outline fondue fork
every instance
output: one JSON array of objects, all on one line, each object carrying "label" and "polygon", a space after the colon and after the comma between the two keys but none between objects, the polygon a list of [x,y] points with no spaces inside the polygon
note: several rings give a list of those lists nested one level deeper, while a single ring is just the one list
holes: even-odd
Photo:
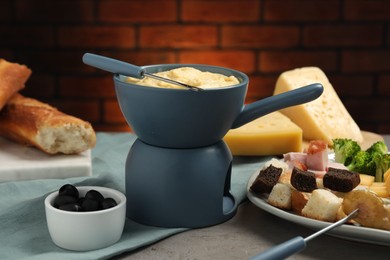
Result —
[{"label": "fondue fork", "polygon": [[141,67],[128,63],[107,57],[99,55],[88,53],[83,54],[83,62],[88,65],[116,74],[120,74],[126,76],[137,78],[141,79],[145,77],[145,76],[153,78],[157,80],[180,86],[195,91],[199,91],[203,89],[180,82],[162,77],[152,74],[148,73]]},{"label": "fondue fork", "polygon": [[336,222],[328,226],[305,238],[303,238],[300,236],[295,237],[289,240],[271,248],[257,255],[250,258],[250,260],[257,260],[278,259],[283,259],[301,251],[306,248],[306,242],[307,242],[330,230],[335,228],[343,224],[349,220],[357,216],[359,209],[356,209],[350,213],[350,214]]}]

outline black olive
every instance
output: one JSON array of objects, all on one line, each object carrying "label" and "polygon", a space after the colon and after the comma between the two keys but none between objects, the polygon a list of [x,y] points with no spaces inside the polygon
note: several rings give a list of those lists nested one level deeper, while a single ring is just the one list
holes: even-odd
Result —
[{"label": "black olive", "polygon": [[110,198],[105,198],[102,203],[101,206],[102,204],[102,209],[106,209],[111,208],[117,205],[116,201],[114,199]]},{"label": "black olive", "polygon": [[76,187],[70,184],[64,184],[59,190],[59,196],[71,196],[77,199],[79,195],[79,193]]},{"label": "black olive", "polygon": [[59,190],[58,195],[53,202],[53,206],[59,209],[67,211],[76,211],[74,212],[83,211],[94,211],[111,208],[117,205],[116,201],[111,198],[106,198],[99,192],[95,190],[89,190],[85,195],[85,197],[79,197],[79,193],[78,189],[74,186],[70,184],[64,184]]},{"label": "black olive", "polygon": [[62,205],[58,208],[61,210],[70,211],[77,212],[82,211],[82,209],[80,205],[76,203],[72,203],[68,204]]},{"label": "black olive", "polygon": [[99,192],[95,190],[90,190],[86,193],[85,198],[86,199],[91,199],[97,201],[100,205],[104,199],[103,195]]},{"label": "black olive", "polygon": [[85,197],[80,197],[77,201],[78,204],[81,205],[82,205],[82,204],[85,199]]},{"label": "black olive", "polygon": [[101,209],[101,204],[96,200],[89,198],[85,198],[81,205],[82,210],[85,211],[96,211]]},{"label": "black olive", "polygon": [[54,207],[59,208],[61,206],[72,203],[76,203],[77,201],[77,199],[71,196],[63,195],[65,196],[57,196],[54,201],[53,204]]}]

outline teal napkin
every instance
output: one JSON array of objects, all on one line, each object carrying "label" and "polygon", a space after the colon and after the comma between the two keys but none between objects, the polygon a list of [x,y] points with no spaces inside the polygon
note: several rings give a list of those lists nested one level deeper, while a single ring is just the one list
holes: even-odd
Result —
[{"label": "teal napkin", "polygon": [[[92,157],[93,173],[91,177],[81,177],[65,179],[48,179],[0,183],[0,259],[104,259],[148,245],[172,235],[187,230],[183,228],[165,228],[146,226],[127,219],[121,239],[115,244],[103,249],[84,252],[75,252],[62,249],[56,246],[51,240],[46,223],[44,207],[44,200],[47,195],[65,184],[70,183],[78,186],[83,185],[95,185],[109,187],[125,192],[124,170],[125,160],[129,150],[136,137],[128,133],[97,133],[97,146],[92,151]],[[255,157],[234,158],[233,163],[231,186],[232,192],[240,202],[246,198],[246,185],[251,175],[258,170],[265,158]]]}]

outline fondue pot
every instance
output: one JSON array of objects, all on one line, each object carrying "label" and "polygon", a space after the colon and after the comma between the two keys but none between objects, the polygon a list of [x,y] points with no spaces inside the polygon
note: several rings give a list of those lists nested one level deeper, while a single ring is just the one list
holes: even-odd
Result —
[{"label": "fondue pot", "polygon": [[118,74],[110,68],[106,70],[113,72],[116,95],[122,112],[127,122],[138,138],[131,147],[127,157],[125,169],[127,208],[127,217],[143,224],[165,227],[203,227],[220,223],[232,217],[236,211],[238,202],[231,193],[230,184],[232,165],[232,154],[222,139],[231,128],[236,128],[271,112],[290,106],[301,104],[315,99],[323,93],[323,87],[319,84],[314,84],[244,105],[249,79],[243,72],[221,67],[195,64],[164,64],[141,67],[150,74],[182,67],[192,67],[199,70],[222,74],[226,76],[234,76],[239,80],[239,84],[225,87],[195,91],[188,89],[177,89],[143,86],[127,82],[126,75]]}]

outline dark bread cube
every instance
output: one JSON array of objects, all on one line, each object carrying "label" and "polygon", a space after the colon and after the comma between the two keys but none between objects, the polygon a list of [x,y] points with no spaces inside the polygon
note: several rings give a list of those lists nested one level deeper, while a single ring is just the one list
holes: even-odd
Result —
[{"label": "dark bread cube", "polygon": [[260,194],[263,193],[270,193],[272,189],[277,183],[282,172],[282,168],[273,167],[275,166],[271,165],[270,166],[266,168],[261,170],[255,180],[252,184],[250,188],[253,191]]},{"label": "dark bread cube", "polygon": [[330,167],[327,172],[324,176],[323,179],[323,183],[324,187],[328,188],[335,191],[344,192],[348,192],[352,190],[358,185],[360,184],[360,175],[357,173],[342,169],[338,169]]},{"label": "dark bread cube", "polygon": [[293,187],[297,189],[298,191],[307,192],[311,192],[317,188],[316,178],[314,173],[309,171],[304,171],[294,167],[292,171],[292,173],[290,181]]}]

